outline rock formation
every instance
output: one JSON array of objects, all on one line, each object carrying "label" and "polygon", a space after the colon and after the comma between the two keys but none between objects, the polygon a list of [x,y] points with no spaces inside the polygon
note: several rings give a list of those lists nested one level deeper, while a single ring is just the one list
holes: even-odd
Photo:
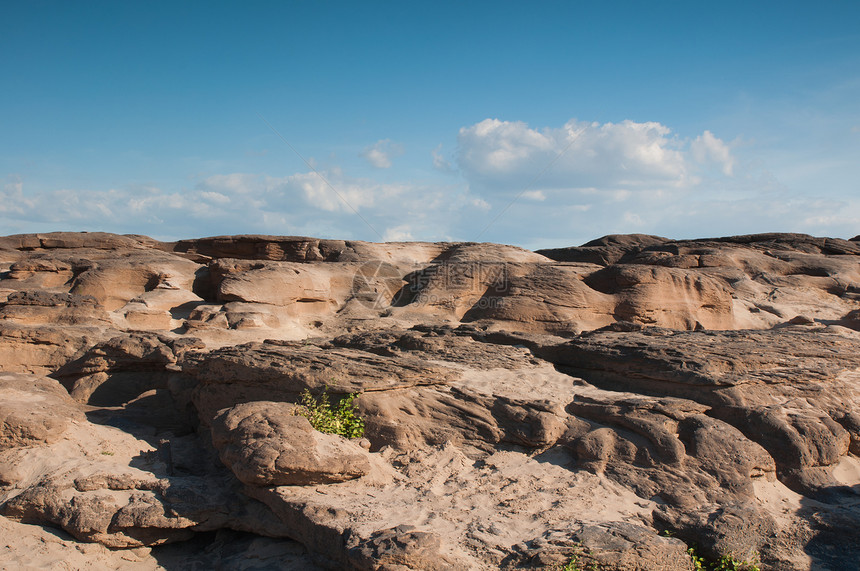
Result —
[{"label": "rock formation", "polygon": [[[609,236],[575,247],[532,252],[510,246],[468,243],[373,243],[280,236],[228,236],[164,243],[146,237],[90,233],[52,233],[0,237],[0,563],[8,567],[49,566],[162,569],[183,561],[213,568],[216,554],[238,569],[248,561],[283,569],[502,569],[559,567],[573,560],[605,570],[691,570],[690,544],[704,557],[759,561],[762,570],[860,570],[860,241],[774,233],[681,242],[645,235]],[[362,441],[316,431],[300,413],[305,393],[355,398],[366,432]]]}]

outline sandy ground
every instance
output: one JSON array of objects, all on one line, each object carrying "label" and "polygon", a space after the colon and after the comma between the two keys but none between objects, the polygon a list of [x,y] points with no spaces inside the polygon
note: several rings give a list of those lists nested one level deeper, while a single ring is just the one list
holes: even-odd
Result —
[{"label": "sandy ground", "polygon": [[228,531],[201,535],[194,540],[152,548],[141,548],[129,550],[111,550],[99,544],[77,542],[61,531],[35,525],[20,524],[0,515],[0,571],[24,571],[39,570],[84,571],[126,570],[135,571],[208,571],[214,569],[228,569],[232,571],[273,570],[296,571],[315,571],[319,569],[308,557],[303,546],[293,541],[268,538]]},{"label": "sandy ground", "polygon": [[640,524],[648,520],[655,505],[605,478],[590,473],[570,471],[570,455],[560,450],[532,456],[513,451],[500,451],[478,461],[470,458],[451,443],[436,448],[403,453],[385,449],[379,455],[395,469],[388,468],[390,480],[377,476],[356,481],[313,488],[279,487],[261,495],[273,494],[270,500],[299,501],[347,514],[351,527],[365,537],[378,530],[405,524],[440,534],[449,557],[459,561],[463,569],[495,569],[515,544],[538,538],[549,532],[570,530],[582,523],[625,521]]}]

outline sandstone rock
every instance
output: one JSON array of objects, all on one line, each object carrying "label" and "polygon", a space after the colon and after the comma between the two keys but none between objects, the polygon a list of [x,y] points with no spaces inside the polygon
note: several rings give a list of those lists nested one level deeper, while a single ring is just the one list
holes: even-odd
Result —
[{"label": "sandstone rock", "polygon": [[387,393],[375,392],[364,393],[356,402],[366,423],[366,435],[372,444],[372,450],[391,445],[399,449],[408,450],[418,447],[442,445],[449,442],[485,450],[502,441],[504,432],[490,410],[486,408],[485,403],[476,403],[433,388],[413,387]]},{"label": "sandstone rock", "polygon": [[195,393],[194,401],[203,421],[207,422],[217,411],[241,402],[276,399],[293,403],[303,390],[321,391],[326,386],[333,394],[342,394],[403,388],[419,385],[443,384],[455,376],[454,372],[443,367],[428,364],[416,358],[408,357],[397,359],[349,349],[328,348],[310,343],[274,342],[254,343],[220,349],[205,353],[187,353],[180,363],[185,374],[197,380],[200,384]]},{"label": "sandstone rock", "polygon": [[552,264],[535,264],[518,272],[508,274],[505,289],[499,292],[490,291],[474,304],[463,316],[463,321],[486,323],[505,322],[515,323],[518,330],[567,334],[593,329],[612,323],[616,318],[614,314],[617,301],[612,295],[590,287],[585,278],[599,269],[593,265]]},{"label": "sandstone rock", "polygon": [[152,250],[131,250],[124,253],[123,257],[97,258],[84,269],[75,275],[70,292],[81,295],[89,295],[95,298],[110,311],[119,309],[135,298],[158,288],[166,282],[173,287],[178,287],[193,292],[196,273],[201,267],[197,264],[174,255]]},{"label": "sandstone rock", "polygon": [[188,350],[202,348],[200,340],[190,337],[176,339],[153,333],[127,333],[94,345],[79,358],[58,369],[52,376],[60,380],[68,389],[72,397],[79,402],[102,406],[117,406],[129,401],[149,390],[166,388],[169,374],[167,367],[176,363],[178,358]]},{"label": "sandstone rock", "polygon": [[294,414],[295,406],[286,403],[268,402],[252,402],[241,404],[221,412],[211,423],[213,443],[223,462],[243,483],[260,486],[306,485],[347,481],[367,474],[370,469],[367,453],[362,447],[337,435],[321,433],[313,429],[306,418]]},{"label": "sandstone rock", "polygon": [[450,326],[427,326],[417,325],[408,330],[400,329],[389,329],[381,331],[368,331],[356,334],[345,334],[330,340],[334,346],[355,349],[388,357],[401,357],[412,356],[427,361],[442,361],[485,370],[504,367],[517,368],[530,364],[537,364],[528,351],[520,348],[481,342],[473,339],[474,329],[467,326],[462,326],[456,329]]},{"label": "sandstone rock", "polygon": [[210,272],[217,276],[217,296],[220,302],[239,301],[280,306],[296,304],[314,304],[333,305],[332,309],[337,309],[338,301],[334,298],[328,273],[308,264],[281,262],[250,262],[234,260],[220,260],[210,265]]},{"label": "sandstone rock", "polygon": [[538,250],[537,252],[551,259],[562,262],[582,262],[598,264],[604,266],[614,264],[622,260],[625,255],[638,252],[645,248],[666,243],[668,239],[650,235],[632,234],[630,235],[611,235],[591,241],[579,247]]},{"label": "sandstone rock", "polygon": [[441,553],[441,540],[438,534],[419,530],[409,525],[401,525],[394,528],[378,531],[369,538],[349,548],[349,562],[359,571],[387,571],[417,569],[432,571],[452,571],[458,568]]},{"label": "sandstone rock", "polygon": [[0,247],[19,250],[32,251],[59,249],[78,249],[87,248],[107,250],[112,251],[125,248],[157,248],[164,247],[162,243],[145,236],[137,235],[122,235],[100,232],[51,232],[36,234],[22,234],[0,237]]},{"label": "sandstone rock", "polygon": [[[146,442],[120,429],[81,421],[70,424],[59,440],[26,450],[0,450],[0,467],[9,460],[17,461],[17,472],[9,488],[0,488],[0,514],[20,522],[52,526],[62,529],[80,541],[94,541],[116,549],[127,549],[189,539],[197,532],[229,528],[269,536],[285,536],[285,527],[264,506],[237,494],[233,480],[204,463],[193,466],[195,474],[183,469],[171,469],[170,460]],[[197,437],[174,440],[177,454],[188,455],[181,443]],[[176,458],[173,467],[185,466],[187,458]],[[196,442],[196,450],[205,449],[201,442]]]},{"label": "sandstone rock", "polygon": [[9,270],[0,280],[0,286],[16,291],[55,288],[60,288],[66,285],[74,276],[79,264],[74,260],[60,260],[47,256],[31,256],[14,262],[10,265]]},{"label": "sandstone rock", "polygon": [[525,543],[525,547],[514,559],[524,560],[532,567],[564,566],[573,560],[580,568],[596,568],[617,571],[632,571],[671,570],[686,571],[692,568],[686,544],[676,538],[658,536],[654,530],[630,523],[611,523],[607,524],[584,524],[570,531],[550,530],[541,537]]},{"label": "sandstone rock", "polygon": [[113,333],[102,328],[89,326],[60,326],[44,325],[32,326],[0,321],[0,370],[7,372],[20,372],[44,375],[52,372],[69,362],[81,356],[85,350]]},{"label": "sandstone rock", "polygon": [[[637,333],[596,332],[562,344],[537,350],[537,354],[605,389],[664,394],[697,402],[710,408],[707,414],[733,426],[748,439],[760,445],[774,460],[782,480],[802,493],[815,493],[831,484],[817,476],[801,476],[808,469],[833,466],[847,454],[856,429],[850,420],[860,405],[852,374],[844,375],[860,366],[855,355],[860,346],[856,340],[822,333],[807,333],[802,330],[780,329],[767,332],[676,332],[664,330],[647,330]],[[609,417],[596,413],[601,407],[576,405],[572,410],[577,414],[603,422]],[[767,472],[769,464],[760,452],[747,451],[740,457],[757,458],[753,472]],[[623,410],[608,413],[629,430],[636,413]],[[680,427],[665,434],[670,448],[664,448],[663,460],[677,457],[670,450],[681,444],[673,435]],[[652,426],[643,433],[659,451],[663,437]],[[725,442],[741,442],[746,439],[735,436]],[[748,472],[750,468],[737,466],[738,474]],[[668,415],[677,420],[678,412]]]},{"label": "sandstone rock", "polygon": [[[655,534],[665,528],[711,555],[761,556],[763,570],[837,569],[860,556],[854,537],[860,479],[860,318],[860,246],[854,242],[787,233],[676,241],[652,236],[609,236],[577,247],[534,252],[494,244],[387,244],[272,236],[215,237],[165,244],[141,236],[57,233],[0,238],[0,372],[50,374],[68,386],[78,405],[47,379],[18,382],[0,407],[12,420],[0,446],[0,510],[17,519],[61,528],[82,540],[135,550],[225,528],[299,540],[327,567],[479,569],[564,564],[573,556],[608,569],[690,568],[681,543]],[[302,390],[327,387],[333,395],[361,392],[356,402],[368,430],[365,446],[312,432],[305,421],[288,413]]]},{"label": "sandstone rock", "polygon": [[708,329],[730,329],[733,322],[733,305],[730,287],[713,278],[684,270],[633,265],[618,265],[596,272],[586,278],[586,283],[596,290],[613,295],[618,299],[613,312],[618,321],[631,321],[679,329],[695,329],[697,324]]},{"label": "sandstone rock", "polygon": [[133,571],[158,571],[161,567],[148,548],[129,550],[112,550],[100,544],[79,542],[70,536],[58,534],[55,530],[37,525],[19,523],[4,517],[0,516],[0,560],[4,569],[14,570],[55,569],[127,569]]},{"label": "sandstone rock", "polygon": [[24,374],[0,373],[0,448],[34,446],[52,443],[58,439],[71,421],[84,421],[84,415],[82,411],[59,384],[52,379]]},{"label": "sandstone rock", "polygon": [[669,510],[660,514],[659,518],[680,536],[695,541],[698,546],[700,555],[715,559],[725,555],[730,555],[739,561],[757,561],[768,541],[777,536],[777,523],[753,503],[727,503],[720,506],[704,506],[697,510],[691,510],[683,514]]},{"label": "sandstone rock", "polygon": [[173,251],[205,256],[209,258],[232,258],[250,260],[265,260],[299,262],[326,261],[351,262],[374,260],[415,260],[428,261],[433,259],[450,246],[446,244],[398,243],[375,244],[355,241],[329,240],[303,237],[246,235],[242,236],[223,236],[179,241],[173,246]]},{"label": "sandstone rock", "polygon": [[28,325],[86,325],[93,326],[97,325],[110,326],[111,323],[104,308],[92,297],[60,293],[51,293],[41,290],[34,291],[21,291],[10,293],[5,303],[0,304],[0,319]]},{"label": "sandstone rock", "polygon": [[169,312],[155,309],[149,309],[141,304],[137,307],[130,303],[123,308],[123,315],[131,328],[149,330],[169,330],[172,326],[171,316]]},{"label": "sandstone rock", "polygon": [[144,490],[118,498],[114,495],[76,494],[54,485],[29,488],[2,506],[3,515],[27,523],[49,523],[60,527],[79,540],[96,541],[112,548],[125,548],[159,544],[164,542],[188,539],[193,535],[189,528],[195,524],[190,520],[165,514],[164,507],[155,494]]}]

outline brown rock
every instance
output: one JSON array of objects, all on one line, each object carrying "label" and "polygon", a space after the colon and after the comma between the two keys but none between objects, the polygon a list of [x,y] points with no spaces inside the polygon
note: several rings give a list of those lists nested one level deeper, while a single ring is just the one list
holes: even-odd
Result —
[{"label": "brown rock", "polygon": [[321,391],[326,386],[333,394],[342,394],[403,388],[419,385],[443,384],[455,376],[454,372],[443,367],[428,364],[414,357],[392,358],[350,349],[324,347],[313,343],[272,341],[264,343],[253,343],[219,349],[206,353],[187,353],[180,362],[184,372],[200,383],[195,393],[194,401],[203,421],[207,422],[217,411],[242,402],[277,399],[288,402],[295,401],[303,390]]},{"label": "brown rock", "polygon": [[[622,333],[607,331],[591,333],[562,345],[538,349],[537,354],[605,389],[664,394],[697,402],[710,408],[707,414],[733,426],[746,438],[733,435],[724,443],[743,446],[732,458],[759,459],[733,468],[739,475],[769,470],[762,453],[743,449],[745,438],[761,445],[775,461],[780,479],[803,494],[823,493],[836,482],[821,480],[821,475],[804,477],[803,470],[834,466],[847,455],[857,429],[851,420],[860,406],[851,372],[860,367],[858,340],[801,328],[754,332],[678,332],[662,330]],[[677,457],[668,450],[681,444],[672,434],[682,429],[677,425],[665,434],[671,448],[663,448],[660,431],[634,420],[638,412],[629,408],[611,408],[625,402],[602,405],[573,405],[573,413],[602,423],[612,418],[612,423],[643,434],[664,460]],[[706,446],[704,457],[719,455],[719,450]],[[679,419],[678,412],[670,412],[669,419]],[[700,440],[695,436],[687,448]]]},{"label": "brown rock", "polygon": [[369,538],[349,548],[348,554],[349,562],[359,571],[392,571],[400,569],[420,569],[430,571],[452,571],[459,568],[443,555],[441,538],[436,533],[419,530],[409,525],[401,525],[393,528],[376,532]]},{"label": "brown rock", "polygon": [[6,320],[16,323],[30,325],[94,325],[110,326],[111,323],[104,308],[93,297],[61,293],[52,293],[42,290],[34,291],[21,291],[10,293],[5,303],[0,304],[0,319]]},{"label": "brown rock", "polygon": [[7,372],[18,372],[44,375],[52,372],[69,362],[81,356],[85,350],[112,333],[99,327],[81,326],[58,326],[44,325],[32,326],[0,321],[0,370]]},{"label": "brown rock", "polygon": [[248,402],[223,411],[213,419],[211,426],[213,443],[222,461],[243,483],[259,486],[308,485],[347,481],[367,474],[370,469],[367,453],[362,447],[338,435],[324,434],[313,429],[306,418],[294,414],[295,406],[287,403],[267,402]]},{"label": "brown rock", "polygon": [[[608,236],[582,246],[536,253],[497,244],[372,243],[277,236],[219,237],[165,244],[140,236],[57,233],[0,237],[0,370],[54,375],[86,406],[89,424],[56,384],[6,390],[4,447],[0,442],[0,510],[17,519],[62,528],[82,540],[129,548],[183,539],[198,531],[225,529],[294,537],[334,568],[477,568],[564,564],[572,557],[610,569],[690,567],[679,541],[659,537],[641,523],[671,530],[711,555],[761,556],[764,569],[838,568],[859,557],[851,531],[856,529],[860,430],[860,325],[860,246],[855,242],[787,233],[676,241],[652,236]],[[370,449],[315,432],[288,411],[302,390],[327,387],[334,395],[358,392]],[[205,339],[207,345],[188,338],[182,326]]]},{"label": "brown rock", "polygon": [[166,368],[176,363],[178,357],[188,350],[201,348],[202,344],[198,339],[191,337],[176,339],[153,333],[127,333],[94,345],[79,358],[58,369],[52,376],[60,380],[68,389],[72,397],[79,402],[102,406],[117,406],[127,402],[149,390],[166,388],[167,380],[171,373]]},{"label": "brown rock", "polygon": [[625,255],[638,252],[645,248],[669,242],[668,239],[655,236],[638,234],[628,235],[609,235],[589,242],[579,247],[538,250],[537,252],[553,260],[564,262],[581,262],[598,264],[604,266],[614,264],[622,260]]},{"label": "brown rock", "polygon": [[528,542],[519,557],[527,562],[530,567],[561,567],[573,560],[579,568],[586,569],[590,567],[615,571],[649,571],[653,570],[674,571],[688,571],[691,567],[691,561],[687,551],[687,545],[677,538],[659,536],[654,530],[630,523],[584,524],[571,531],[550,530],[541,537]]},{"label": "brown rock", "polygon": [[85,417],[81,410],[57,381],[48,378],[24,374],[0,373],[0,448],[35,446],[54,443],[61,436],[71,421],[83,421]]}]

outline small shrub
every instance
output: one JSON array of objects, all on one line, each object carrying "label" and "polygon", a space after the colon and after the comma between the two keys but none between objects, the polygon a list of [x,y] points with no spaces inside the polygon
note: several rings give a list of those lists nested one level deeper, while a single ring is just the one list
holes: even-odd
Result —
[{"label": "small shrub", "polygon": [[732,555],[723,555],[718,560],[712,561],[698,554],[696,546],[691,546],[687,551],[691,558],[696,571],[761,571],[757,561],[736,560]]},{"label": "small shrub", "polygon": [[358,416],[354,401],[358,395],[353,393],[339,400],[338,404],[333,408],[326,388],[319,397],[314,397],[307,388],[302,392],[299,406],[294,413],[308,419],[314,429],[324,433],[337,434],[347,438],[356,438],[364,436],[364,420]]},{"label": "small shrub", "polygon": [[576,544],[574,553],[565,565],[557,564],[547,568],[547,571],[599,571],[599,567],[596,562],[593,562],[586,567],[583,567],[579,556],[588,552],[581,544]]}]

